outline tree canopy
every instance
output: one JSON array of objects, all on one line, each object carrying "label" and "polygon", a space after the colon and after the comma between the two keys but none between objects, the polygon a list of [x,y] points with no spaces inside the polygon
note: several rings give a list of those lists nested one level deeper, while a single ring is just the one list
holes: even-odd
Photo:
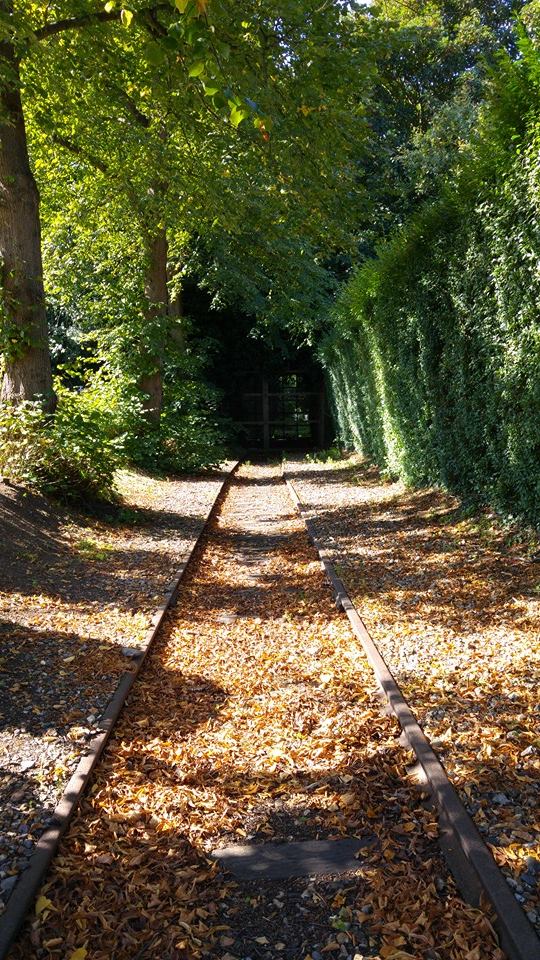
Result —
[{"label": "tree canopy", "polygon": [[181,466],[181,456],[164,455],[183,446],[171,424],[215,422],[215,396],[204,382],[205,339],[183,311],[182,290],[187,279],[208,289],[215,307],[234,307],[252,318],[253,330],[287,329],[295,341],[313,345],[340,335],[332,305],[357,267],[369,273],[381,250],[442,197],[476,176],[478,131],[489,123],[505,139],[510,110],[519,124],[528,113],[528,92],[516,82],[514,104],[495,114],[497,77],[510,86],[527,41],[534,51],[537,16],[534,2],[526,5],[520,22],[508,2],[384,2],[367,5],[330,0],[249,0],[241,4],[226,0],[107,0],[0,0],[0,138],[3,400],[10,407],[38,403],[45,417],[56,407],[55,391],[78,390],[78,402],[109,411],[108,435],[124,439],[132,457]]}]

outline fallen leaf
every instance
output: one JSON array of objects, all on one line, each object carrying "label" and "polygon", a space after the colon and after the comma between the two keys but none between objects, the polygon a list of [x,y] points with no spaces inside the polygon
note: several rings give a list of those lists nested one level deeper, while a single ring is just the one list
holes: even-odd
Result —
[{"label": "fallen leaf", "polygon": [[47,910],[53,910],[54,908],[53,904],[50,899],[43,895],[40,895],[36,901],[35,910],[36,915],[39,916]]}]

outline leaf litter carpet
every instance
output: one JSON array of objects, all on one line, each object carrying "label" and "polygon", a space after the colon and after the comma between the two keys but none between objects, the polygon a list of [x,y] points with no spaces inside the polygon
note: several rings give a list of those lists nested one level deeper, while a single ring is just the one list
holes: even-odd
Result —
[{"label": "leaf litter carpet", "polygon": [[339,463],[290,463],[288,473],[313,521],[367,627],[444,764],[530,921],[540,930],[540,695],[540,568],[534,542],[515,527],[505,528],[489,510],[467,512],[457,499],[440,490],[405,490],[402,484],[389,482],[355,456]]},{"label": "leaf litter carpet", "polygon": [[[412,758],[399,745],[397,723],[381,714],[372,675],[343,614],[338,612],[315,555],[276,468],[244,466],[232,482],[219,515],[203,541],[181,587],[178,602],[145,665],[91,786],[70,828],[19,943],[12,952],[13,960],[44,958],[52,960],[198,960],[207,956],[219,960],[306,960],[379,958],[383,960],[504,960],[487,917],[461,902],[438,852],[435,817],[405,771]],[[345,874],[278,880],[240,881],[210,858],[211,850],[233,844],[339,839],[362,837],[358,868]]]},{"label": "leaf litter carpet", "polygon": [[0,568],[0,914],[14,892],[18,878],[25,869],[65,787],[129,663],[133,648],[142,648],[154,612],[193,541],[202,528],[226,475],[222,472],[173,480],[153,478],[140,471],[122,471],[117,478],[121,501],[93,513],[72,511],[19,485],[0,482],[0,541],[3,547]]}]

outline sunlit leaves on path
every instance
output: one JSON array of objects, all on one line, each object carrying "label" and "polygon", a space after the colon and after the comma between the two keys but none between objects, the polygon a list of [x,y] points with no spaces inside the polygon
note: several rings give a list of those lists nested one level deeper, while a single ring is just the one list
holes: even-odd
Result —
[{"label": "sunlit leaves on path", "polygon": [[[85,946],[92,960],[135,960],[141,950],[173,960],[200,958],[282,957],[306,960],[318,946],[329,958],[362,953],[387,960],[428,955],[441,960],[501,960],[487,919],[460,901],[437,852],[435,819],[405,775],[408,755],[398,746],[396,723],[381,714],[372,675],[342,614],[337,612],[317,560],[275,468],[244,468],[227,497],[219,520],[182,587],[177,606],[132,695],[88,797],[74,823],[43,893],[53,904],[34,920],[16,957],[36,956],[45,942],[52,960]],[[249,890],[220,872],[207,856],[214,847],[235,841],[333,838],[353,834],[374,839],[363,851],[358,872],[329,883],[286,886],[258,883]],[[305,900],[319,904],[317,932],[297,917]]]},{"label": "sunlit leaves on path", "polygon": [[302,464],[295,467],[301,498],[316,510],[318,530],[335,556],[343,578],[363,618],[462,795],[530,918],[540,922],[540,825],[538,821],[540,758],[538,679],[539,658],[540,568],[530,557],[532,549],[526,537],[505,530],[490,512],[467,513],[452,497],[435,490],[406,491],[400,484],[384,482],[378,474],[354,460],[333,464]]}]

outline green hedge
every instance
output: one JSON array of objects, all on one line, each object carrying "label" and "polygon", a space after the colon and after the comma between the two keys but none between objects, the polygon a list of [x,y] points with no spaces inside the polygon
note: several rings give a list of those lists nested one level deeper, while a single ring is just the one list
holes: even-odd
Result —
[{"label": "green hedge", "polygon": [[[540,515],[540,122],[529,112],[524,118],[518,135],[516,117],[505,117],[504,106],[495,99],[484,119],[484,130],[469,160],[437,202],[425,207],[356,274],[344,291],[334,311],[334,331],[322,346],[341,438],[411,485],[438,484],[487,500],[506,512],[539,524]],[[504,71],[514,70],[513,83],[530,86],[530,97],[522,96],[521,103],[539,103],[536,78],[526,64],[506,65]],[[515,90],[507,89],[516,104]]]}]

